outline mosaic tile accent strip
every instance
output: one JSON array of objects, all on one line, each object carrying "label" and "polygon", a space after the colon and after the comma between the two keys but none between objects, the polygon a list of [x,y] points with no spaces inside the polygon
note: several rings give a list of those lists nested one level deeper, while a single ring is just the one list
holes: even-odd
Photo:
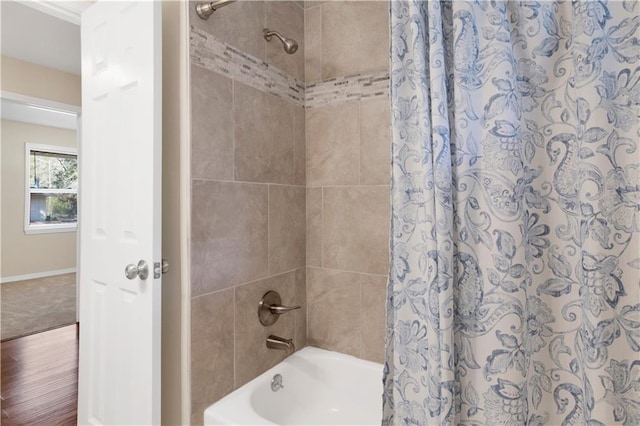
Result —
[{"label": "mosaic tile accent strip", "polygon": [[216,39],[211,35],[195,27],[191,27],[190,52],[192,64],[202,67],[233,79],[259,90],[272,94],[291,101],[306,108],[318,107],[371,98],[389,97],[389,72],[385,70],[342,77],[311,83],[306,85],[287,73],[231,46]]},{"label": "mosaic tile accent strip", "polygon": [[191,27],[191,35],[190,39],[191,49],[190,53],[192,63],[233,79],[259,90],[276,95],[300,105],[305,106],[305,89],[304,84],[286,73],[248,54],[217,40],[204,31]]},{"label": "mosaic tile accent strip", "polygon": [[375,72],[341,77],[318,82],[310,83],[306,85],[305,92],[305,107],[309,108],[342,103],[357,100],[385,97],[389,98],[389,72],[385,70]]}]

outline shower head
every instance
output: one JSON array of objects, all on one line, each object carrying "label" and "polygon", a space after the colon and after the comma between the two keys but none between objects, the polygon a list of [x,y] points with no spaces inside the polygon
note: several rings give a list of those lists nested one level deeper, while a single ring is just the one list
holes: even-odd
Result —
[{"label": "shower head", "polygon": [[215,1],[200,3],[196,4],[196,13],[201,19],[206,20],[218,9],[238,0],[217,0]]},{"label": "shower head", "polygon": [[265,28],[263,31],[263,36],[267,41],[271,41],[272,36],[276,37],[282,42],[284,49],[287,54],[292,54],[296,52],[298,48],[298,43],[293,39],[286,38],[276,31],[272,31]]}]

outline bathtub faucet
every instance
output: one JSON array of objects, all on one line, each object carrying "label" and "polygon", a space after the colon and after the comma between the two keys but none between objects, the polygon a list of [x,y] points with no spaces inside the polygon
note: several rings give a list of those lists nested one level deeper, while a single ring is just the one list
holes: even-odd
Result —
[{"label": "bathtub faucet", "polygon": [[275,349],[284,350],[290,353],[295,352],[295,346],[292,339],[287,339],[274,335],[270,335],[267,339],[266,346],[271,349]]}]

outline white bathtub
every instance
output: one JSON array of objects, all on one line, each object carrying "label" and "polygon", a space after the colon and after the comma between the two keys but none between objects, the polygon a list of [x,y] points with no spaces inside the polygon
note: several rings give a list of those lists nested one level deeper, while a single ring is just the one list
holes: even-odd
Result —
[{"label": "white bathtub", "polygon": [[[342,354],[311,347],[306,347],[206,409],[204,415],[204,425],[379,425],[382,417],[382,365]],[[272,391],[271,384],[273,376],[280,373],[284,387],[277,391]]]}]

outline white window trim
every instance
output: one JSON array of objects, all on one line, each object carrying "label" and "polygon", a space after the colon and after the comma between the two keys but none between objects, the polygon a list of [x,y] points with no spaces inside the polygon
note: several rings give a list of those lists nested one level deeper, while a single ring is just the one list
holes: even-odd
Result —
[{"label": "white window trim", "polygon": [[25,143],[25,182],[24,186],[25,190],[24,203],[25,201],[24,218],[24,230],[25,234],[57,233],[66,232],[76,232],[77,228],[77,221],[72,224],[42,224],[34,225],[30,223],[30,199],[31,193],[77,193],[77,190],[62,190],[58,189],[34,190],[30,189],[30,152],[34,150],[48,152],[78,156],[76,148],[41,144]]}]

